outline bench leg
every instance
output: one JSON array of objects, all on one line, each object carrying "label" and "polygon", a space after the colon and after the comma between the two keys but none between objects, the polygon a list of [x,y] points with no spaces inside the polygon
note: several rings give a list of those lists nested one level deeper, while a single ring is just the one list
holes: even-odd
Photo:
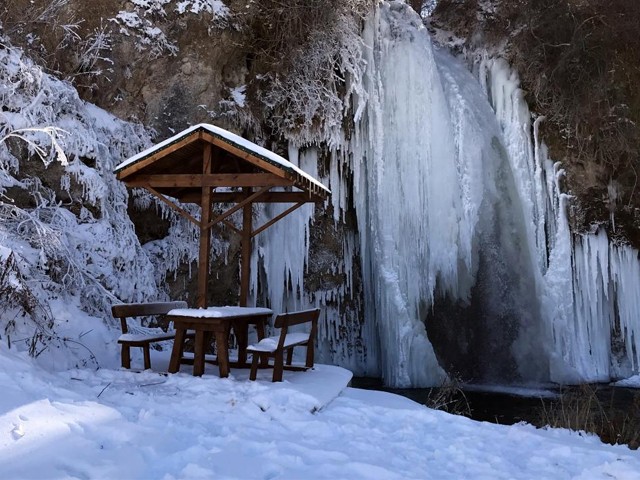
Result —
[{"label": "bench leg", "polygon": [[131,369],[131,365],[130,346],[126,344],[122,344],[121,353],[121,363],[122,367],[126,369]]},{"label": "bench leg", "polygon": [[253,353],[252,356],[252,362],[251,366],[250,377],[249,377],[251,381],[255,381],[257,377],[257,373],[259,360],[260,356],[258,353]]},{"label": "bench leg", "polygon": [[290,347],[287,351],[287,354],[286,365],[290,365],[292,364],[293,352],[294,347]]},{"label": "bench leg", "polygon": [[284,353],[281,349],[275,352],[274,366],[273,382],[282,382],[283,370]]},{"label": "bench leg", "polygon": [[145,370],[149,369],[151,368],[150,363],[150,344],[148,343],[143,346],[144,366]]},{"label": "bench leg", "polygon": [[183,354],[185,338],[186,334],[185,329],[181,328],[176,328],[176,335],[174,341],[173,347],[168,370],[169,373],[175,373],[179,371],[181,361]]},{"label": "bench leg", "polygon": [[308,368],[312,368],[314,364],[314,343],[313,339],[310,339],[307,345],[307,349],[306,362],[305,366]]}]

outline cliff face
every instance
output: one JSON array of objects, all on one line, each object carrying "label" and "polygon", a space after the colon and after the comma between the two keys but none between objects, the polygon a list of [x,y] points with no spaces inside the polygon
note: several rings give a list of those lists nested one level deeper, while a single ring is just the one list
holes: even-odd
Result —
[{"label": "cliff face", "polygon": [[7,4],[0,16],[6,35],[46,69],[73,83],[83,98],[127,120],[138,121],[156,130],[159,138],[189,124],[222,116],[226,100],[226,111],[242,107],[241,97],[234,90],[245,84],[246,69],[246,53],[243,49],[239,23],[244,20],[230,9],[235,3],[239,10],[246,2],[227,2],[229,8],[220,2],[189,1],[173,2],[160,0],[127,2],[108,0],[85,2],[80,0],[36,1],[18,0]]},{"label": "cliff face", "polygon": [[640,57],[636,53],[640,47],[640,4],[623,0],[605,1],[516,0],[510,1],[440,0],[430,25],[441,32],[448,31],[456,37],[457,48],[466,52],[489,51],[506,57],[519,74],[527,101],[535,115],[546,117],[541,125],[541,133],[550,150],[550,156],[561,163],[567,171],[565,190],[574,196],[570,209],[573,230],[579,232],[589,231],[598,225],[604,227],[611,238],[629,242],[636,248],[640,247],[640,198],[637,194],[638,174],[640,167],[640,94],[637,88],[637,74],[640,67]]}]

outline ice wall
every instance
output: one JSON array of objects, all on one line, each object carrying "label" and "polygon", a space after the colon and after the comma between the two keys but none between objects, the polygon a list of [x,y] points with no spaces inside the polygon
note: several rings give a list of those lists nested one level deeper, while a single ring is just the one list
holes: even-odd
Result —
[{"label": "ice wall", "polygon": [[591,234],[571,235],[566,209],[572,198],[562,192],[561,183],[564,173],[559,163],[553,163],[548,157],[546,148],[539,135],[539,124],[545,120],[541,116],[533,122],[516,75],[503,59],[482,55],[475,63],[476,73],[494,109],[502,130],[527,222],[529,238],[533,239],[531,255],[537,263],[536,275],[537,293],[541,307],[541,327],[550,339],[545,354],[549,356],[551,380],[561,383],[576,383],[588,381],[602,381],[629,376],[638,372],[640,318],[637,313],[640,298],[640,264],[637,251],[629,246],[612,244],[602,228]]},{"label": "ice wall", "polygon": [[625,245],[618,246],[610,242],[602,229],[596,233],[576,236],[574,243],[572,280],[573,308],[566,317],[568,322],[558,333],[562,340],[560,353],[565,356],[564,360],[575,369],[575,375],[579,381],[607,381],[637,374],[640,350],[640,323],[639,319],[640,293],[640,264],[637,250]]}]

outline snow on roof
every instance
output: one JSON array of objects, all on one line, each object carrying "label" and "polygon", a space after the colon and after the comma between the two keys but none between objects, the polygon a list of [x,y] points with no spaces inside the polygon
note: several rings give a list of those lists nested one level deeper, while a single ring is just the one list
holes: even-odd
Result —
[{"label": "snow on roof", "polygon": [[115,167],[114,172],[116,173],[150,156],[168,146],[179,141],[193,133],[201,130],[213,135],[242,150],[252,154],[271,164],[291,173],[294,173],[306,179],[313,185],[327,193],[331,191],[312,176],[284,158],[271,151],[252,142],[240,136],[214,125],[202,123],[193,126],[129,158]]}]

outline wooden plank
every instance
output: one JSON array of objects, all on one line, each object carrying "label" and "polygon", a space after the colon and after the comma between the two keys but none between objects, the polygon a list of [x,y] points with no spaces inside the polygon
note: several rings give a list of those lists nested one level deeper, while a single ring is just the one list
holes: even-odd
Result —
[{"label": "wooden plank", "polygon": [[141,187],[150,186],[156,188],[189,188],[206,186],[213,187],[250,187],[273,186],[292,186],[294,181],[280,178],[270,173],[235,173],[231,174],[159,174],[137,175],[125,181],[126,185],[130,187]]},{"label": "wooden plank", "polygon": [[300,202],[281,213],[267,222],[262,226],[257,229],[251,233],[251,238],[257,235],[271,226],[292,212],[296,210],[302,206],[306,202]]},{"label": "wooden plank", "polygon": [[152,188],[146,185],[145,189],[150,192],[150,193],[173,209],[182,216],[186,218],[197,226],[200,226],[200,221],[196,219],[186,211],[174,203],[170,201],[163,195],[158,192]]},{"label": "wooden plank", "polygon": [[160,150],[157,152],[142,160],[124,168],[117,173],[117,177],[119,180],[123,180],[146,167],[161,158],[174,152],[195,141],[199,140],[202,136],[200,132],[193,132],[193,133],[172,145]]}]

